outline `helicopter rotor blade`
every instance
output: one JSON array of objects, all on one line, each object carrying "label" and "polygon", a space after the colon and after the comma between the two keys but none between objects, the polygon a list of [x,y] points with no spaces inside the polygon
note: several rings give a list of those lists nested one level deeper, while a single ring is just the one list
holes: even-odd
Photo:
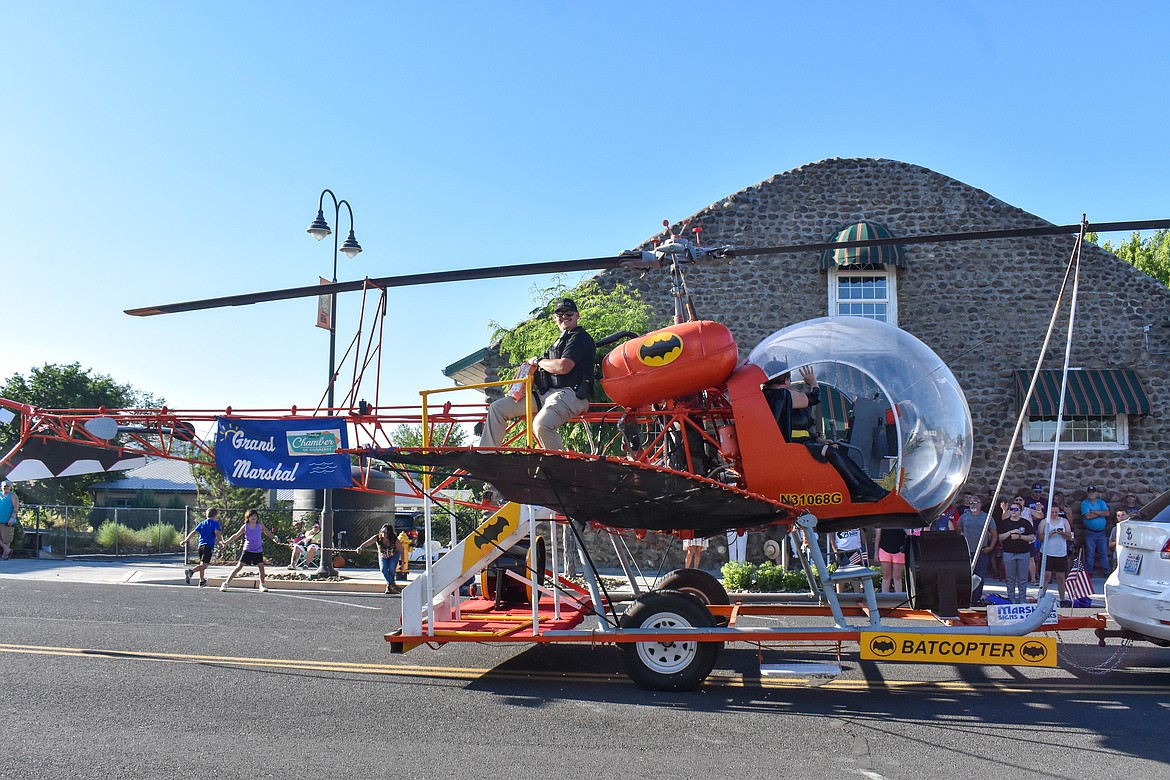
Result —
[{"label": "helicopter rotor blade", "polygon": [[330,283],[221,297],[125,310],[126,315],[147,316],[209,309],[348,292],[359,291],[366,285],[382,288],[412,286],[449,282],[605,269],[625,265],[640,265],[639,256],[633,255],[500,266],[384,277],[353,281]]},{"label": "helicopter rotor blade", "polygon": [[[965,241],[1046,236],[1079,233],[1082,228],[1082,223],[1068,225],[981,231],[870,239],[851,241],[829,242],[743,249],[729,248],[718,252],[719,256],[729,258],[814,251],[820,251],[877,246],[931,243],[949,243]],[[1084,223],[1084,231],[1099,233],[1125,231],[1135,231],[1170,228],[1170,220],[1146,220],[1140,221]]]},{"label": "helicopter rotor blade", "polygon": [[[357,291],[367,285],[384,288],[424,285],[448,282],[597,270],[621,267],[648,268],[662,265],[664,260],[647,251],[631,251],[618,256],[510,265],[393,276],[307,286],[129,309],[125,313],[134,316],[147,316],[209,309]],[[1078,233],[1082,230],[1099,233],[1170,228],[1170,219],[1118,222],[1093,223],[957,233],[894,237],[843,242],[824,242],[753,248],[707,247],[697,251],[697,256],[721,259],[878,246],[952,242],[1055,235]]]}]

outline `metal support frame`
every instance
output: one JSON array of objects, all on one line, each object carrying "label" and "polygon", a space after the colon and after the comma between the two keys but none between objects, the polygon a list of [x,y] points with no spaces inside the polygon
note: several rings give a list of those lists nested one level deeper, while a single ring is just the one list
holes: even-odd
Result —
[{"label": "metal support frame", "polygon": [[804,535],[804,541],[812,561],[811,568],[808,558],[802,555],[801,559],[811,587],[820,600],[828,605],[838,628],[845,628],[849,626],[843,613],[835,586],[840,583],[861,583],[871,626],[880,626],[880,618],[873,581],[877,574],[867,567],[858,566],[842,567],[831,573],[820,546],[819,537],[816,531],[817,517],[807,513],[797,518],[796,524],[790,532],[794,542],[798,542],[800,533]]}]

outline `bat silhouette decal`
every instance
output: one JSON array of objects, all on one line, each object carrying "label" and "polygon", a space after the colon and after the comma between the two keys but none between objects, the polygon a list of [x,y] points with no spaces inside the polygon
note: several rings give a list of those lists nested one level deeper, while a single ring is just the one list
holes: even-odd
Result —
[{"label": "bat silhouette decal", "polygon": [[653,367],[664,366],[676,360],[682,353],[684,345],[680,336],[675,333],[667,332],[661,332],[649,336],[639,345],[637,353],[639,359],[643,364]]},{"label": "bat silhouette decal", "polygon": [[1029,661],[1036,661],[1043,660],[1047,655],[1047,650],[1042,644],[1036,643],[1026,643],[1022,646],[1021,653],[1023,658]]},{"label": "bat silhouette decal", "polygon": [[870,649],[873,654],[879,656],[889,656],[895,651],[896,646],[893,640],[886,636],[879,636],[872,639],[870,643]]},{"label": "bat silhouette decal", "polygon": [[496,516],[495,518],[483,526],[474,536],[473,542],[479,549],[495,543],[497,543],[508,527],[508,519],[502,516]]}]

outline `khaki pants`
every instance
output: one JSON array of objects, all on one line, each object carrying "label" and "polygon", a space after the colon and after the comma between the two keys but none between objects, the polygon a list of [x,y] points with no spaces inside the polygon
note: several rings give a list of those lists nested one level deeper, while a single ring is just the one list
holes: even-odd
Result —
[{"label": "khaki pants", "polygon": [[[533,416],[533,434],[538,447],[548,450],[564,450],[563,441],[557,429],[570,419],[584,412],[588,407],[588,399],[578,399],[574,389],[554,389],[541,396],[540,408]],[[525,403],[506,396],[493,402],[490,406],[480,443],[480,447],[498,447],[503,442],[508,421],[525,414]]]}]

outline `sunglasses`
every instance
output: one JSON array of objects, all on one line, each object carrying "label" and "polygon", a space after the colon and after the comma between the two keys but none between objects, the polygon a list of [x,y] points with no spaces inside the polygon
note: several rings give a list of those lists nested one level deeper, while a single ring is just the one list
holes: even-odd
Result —
[{"label": "sunglasses", "polygon": [[1021,511],[1021,508],[1016,506],[1012,506],[1008,511],[1017,512]]},{"label": "sunglasses", "polygon": [[554,312],[554,316],[558,318],[567,318],[577,314],[577,312],[565,311],[558,311]]}]

